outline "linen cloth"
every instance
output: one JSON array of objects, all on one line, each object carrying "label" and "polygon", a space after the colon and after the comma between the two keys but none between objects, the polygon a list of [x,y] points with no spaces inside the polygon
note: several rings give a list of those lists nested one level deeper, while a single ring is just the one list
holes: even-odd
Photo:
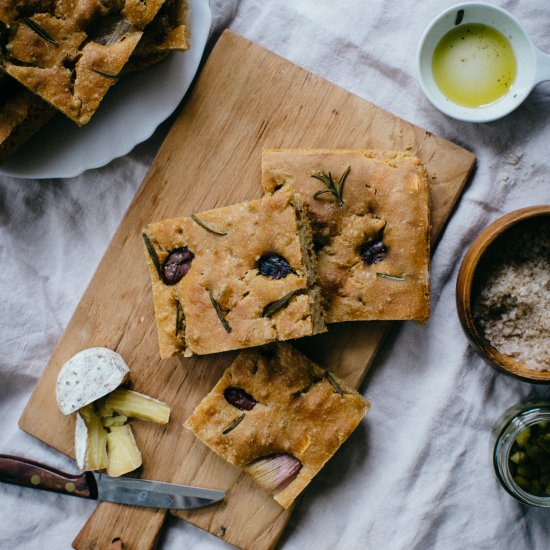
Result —
[{"label": "linen cloth", "polygon": [[[521,506],[500,487],[493,473],[489,454],[491,426],[508,407],[533,396],[550,398],[548,389],[517,381],[494,371],[472,352],[460,328],[455,308],[455,283],[460,261],[472,240],[491,221],[516,208],[550,202],[550,84],[539,85],[519,109],[500,121],[478,125],[451,120],[432,107],[421,91],[415,74],[415,51],[422,33],[433,18],[455,1],[427,0],[420,2],[370,0],[280,0],[274,3],[257,0],[213,1],[213,38],[226,26],[346,89],[426,129],[461,144],[478,155],[478,167],[447,226],[432,259],[432,318],[424,327],[411,322],[395,325],[360,391],[374,404],[362,424],[310,485],[296,507],[280,545],[288,549],[496,549],[546,549],[550,547],[550,511]],[[16,425],[33,388],[167,131],[169,121],[149,140],[122,158],[70,180],[27,181],[0,177],[0,452],[26,456],[69,471],[76,471],[72,461],[20,431]],[[67,549],[93,509],[93,502],[0,484],[0,549]],[[545,0],[498,1],[523,23],[539,48],[550,53],[550,8]],[[170,517],[158,546],[163,549],[221,549],[228,545],[180,520]]]}]

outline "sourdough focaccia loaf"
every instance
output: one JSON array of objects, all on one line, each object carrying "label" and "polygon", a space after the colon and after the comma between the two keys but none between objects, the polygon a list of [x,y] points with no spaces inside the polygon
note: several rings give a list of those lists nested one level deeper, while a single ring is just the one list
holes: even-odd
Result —
[{"label": "sourdough focaccia loaf", "polygon": [[170,219],[149,225],[143,233],[151,276],[161,358],[167,358],[178,352],[185,355],[214,353],[311,335],[325,330],[319,290],[315,283],[315,255],[313,251],[310,227],[299,196],[289,189],[274,196],[208,211],[190,217]]},{"label": "sourdough focaccia loaf", "polygon": [[7,0],[0,5],[0,21],[6,29],[0,35],[0,62],[3,69],[26,87],[65,114],[79,125],[87,123],[99,105],[109,88],[114,84],[141,37],[144,29],[153,19],[162,5],[164,0],[57,0]]},{"label": "sourdough focaccia loaf", "polygon": [[413,319],[423,321],[429,317],[429,191],[425,171],[419,159],[407,153],[382,151],[338,150],[264,150],[262,158],[262,183],[266,192],[275,195],[289,186],[302,194],[310,214],[318,260],[319,279],[329,322],[360,320],[394,320]]},{"label": "sourdough focaccia loaf", "polygon": [[232,464],[242,468],[270,493],[284,508],[288,508],[300,493],[357,426],[370,407],[369,403],[326,370],[322,369],[288,344],[273,344],[264,348],[242,351],[218,383],[199,405],[184,425],[216,453]]}]

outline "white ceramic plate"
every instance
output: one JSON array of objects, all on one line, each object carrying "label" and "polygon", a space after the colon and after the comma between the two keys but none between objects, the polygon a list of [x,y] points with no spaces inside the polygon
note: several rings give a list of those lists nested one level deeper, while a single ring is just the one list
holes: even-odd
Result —
[{"label": "white ceramic plate", "polygon": [[103,166],[113,160],[130,152],[136,145],[149,138],[155,130],[177,107],[190,85],[198,68],[210,29],[211,14],[208,0],[190,0],[191,48],[186,52],[172,52],[166,59],[142,72],[126,77],[110,90],[89,124],[81,128],[60,114],[51,121],[10,159],[0,167],[0,174],[26,178],[67,178],[77,176],[86,170]]}]

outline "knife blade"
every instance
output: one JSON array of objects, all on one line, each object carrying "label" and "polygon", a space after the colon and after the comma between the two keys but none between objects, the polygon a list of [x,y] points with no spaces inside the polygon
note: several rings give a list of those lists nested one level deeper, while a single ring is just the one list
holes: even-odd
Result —
[{"label": "knife blade", "polygon": [[100,473],[87,472],[77,475],[72,475],[22,457],[6,455],[0,455],[0,481],[13,484],[98,500],[144,507],[170,509],[192,509],[210,505],[220,501],[225,497],[224,491],[137,478],[115,477]]},{"label": "knife blade", "polygon": [[136,478],[114,477],[99,473],[92,473],[96,482],[98,494],[98,500],[154,508],[179,509],[189,509],[198,508],[212,504],[223,499],[225,495],[223,491]]}]

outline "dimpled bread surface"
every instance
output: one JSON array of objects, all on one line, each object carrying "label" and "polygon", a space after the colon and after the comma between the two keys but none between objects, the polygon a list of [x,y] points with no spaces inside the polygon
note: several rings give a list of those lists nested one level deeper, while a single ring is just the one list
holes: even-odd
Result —
[{"label": "dimpled bread surface", "polygon": [[[276,195],[280,189],[290,186],[301,193],[310,215],[318,261],[319,281],[329,322],[360,320],[427,320],[429,316],[429,244],[430,228],[428,183],[425,170],[417,157],[407,153],[386,151],[289,149],[291,150],[264,150],[262,157],[262,183],[265,191]],[[312,176],[330,172],[336,182],[349,166],[349,172],[342,191],[343,204],[339,205],[334,195],[326,193],[314,198],[315,193],[325,188],[322,182]],[[386,249],[385,257],[369,265],[361,257],[362,246],[380,239]]]},{"label": "dimpled bread surface", "polygon": [[[370,407],[369,403],[360,395],[286,343],[279,343],[260,348],[241,352],[217,384],[198,406],[185,424],[207,446],[230,463],[247,471],[247,465],[260,458],[280,453],[289,454],[299,460],[302,466],[297,476],[285,487],[272,495],[284,508],[288,508],[305,487],[354,430]],[[226,388],[243,389],[257,401],[252,410],[241,410],[228,402],[224,395]],[[228,433],[227,427],[244,414],[243,419]]]},{"label": "dimpled bread surface", "polygon": [[[289,190],[278,195],[195,214],[196,218],[224,235],[218,235],[206,229],[190,217],[170,219],[151,224],[144,231],[155,250],[161,265],[165,262],[171,251],[185,246],[194,256],[188,273],[174,285],[165,284],[153,262],[150,252],[146,249],[146,257],[151,273],[152,286],[161,357],[167,358],[178,352],[188,356],[195,354],[205,354],[261,345],[277,340],[293,339],[326,331],[320,306],[320,292],[315,283],[315,256],[312,249],[311,232],[298,195]],[[278,280],[261,275],[257,266],[260,258],[269,253],[279,254],[287,260],[294,272]],[[294,292],[286,305],[269,317],[264,314],[266,306]],[[217,303],[229,329],[225,327],[211,300],[210,295]],[[175,330],[178,318],[181,330]]]},{"label": "dimpled bread surface", "polygon": [[[149,0],[145,2],[137,0],[25,0],[21,2],[6,0],[0,7],[0,20],[7,30],[0,39],[1,50],[0,61],[3,69],[27,88],[55,107],[79,125],[86,124],[98,107],[109,88],[117,82],[117,76],[125,65],[141,37],[147,24],[151,22],[165,0]],[[120,23],[125,31],[118,37],[110,42],[97,38],[98,28],[114,28]]]}]

